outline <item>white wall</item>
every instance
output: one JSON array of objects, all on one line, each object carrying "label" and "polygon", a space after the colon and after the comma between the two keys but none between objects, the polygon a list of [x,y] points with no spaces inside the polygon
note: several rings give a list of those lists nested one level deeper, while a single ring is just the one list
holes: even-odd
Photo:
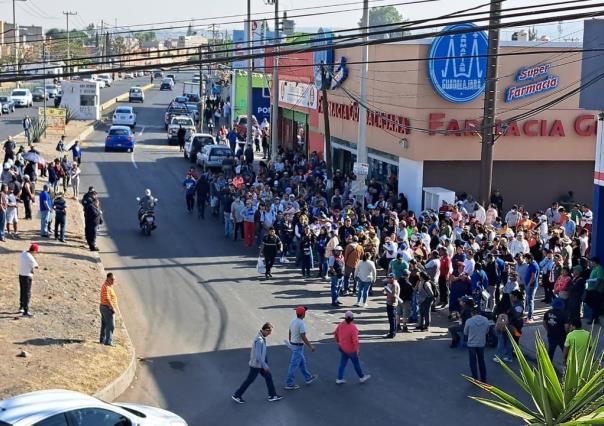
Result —
[{"label": "white wall", "polygon": [[399,157],[399,168],[398,185],[399,193],[404,193],[408,199],[409,209],[417,213],[421,211],[422,206],[423,170],[423,161],[418,161],[410,160],[405,158]]},{"label": "white wall", "polygon": [[[79,81],[64,81],[62,84],[62,89],[61,108],[69,108],[74,114],[74,119],[79,120],[96,120],[100,119],[100,96],[99,83],[95,82]],[[81,95],[94,96],[94,101],[92,105],[81,105]]]}]

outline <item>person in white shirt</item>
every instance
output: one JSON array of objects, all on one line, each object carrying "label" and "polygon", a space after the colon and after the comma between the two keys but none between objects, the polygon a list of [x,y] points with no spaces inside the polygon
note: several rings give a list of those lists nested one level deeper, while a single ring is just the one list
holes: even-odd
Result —
[{"label": "person in white shirt", "polygon": [[408,242],[404,242],[399,245],[397,252],[397,254],[402,254],[403,258],[405,262],[409,263],[410,260],[414,258],[412,251],[409,247],[409,246]]},{"label": "person in white shirt", "polygon": [[385,251],[386,258],[389,260],[396,258],[397,251],[398,247],[399,246],[388,237],[385,237],[385,242],[383,246]]},{"label": "person in white shirt", "polygon": [[540,215],[538,219],[539,219],[538,231],[541,238],[544,241],[549,239],[548,220],[546,215]]},{"label": "person in white shirt", "polygon": [[509,251],[514,258],[517,254],[525,254],[529,253],[529,247],[528,243],[524,238],[524,232],[518,232],[515,238],[510,241],[508,245]]},{"label": "person in white shirt", "polygon": [[303,306],[295,307],[296,317],[290,322],[289,333],[288,346],[292,352],[287,375],[285,389],[288,390],[298,389],[299,387],[295,382],[295,376],[298,369],[300,369],[307,385],[315,381],[319,376],[311,374],[308,369],[306,359],[304,355],[304,347],[307,346],[313,353],[316,349],[307,338],[304,320],[307,308]]},{"label": "person in white shirt", "polygon": [[514,205],[511,210],[507,213],[504,220],[508,225],[511,228],[515,228],[520,220],[522,216],[520,212],[517,209],[519,208],[515,205]]},{"label": "person in white shirt", "polygon": [[464,261],[464,268],[463,273],[468,274],[466,275],[470,276],[473,274],[475,266],[474,252],[472,249],[468,248],[466,251],[466,258]]},{"label": "person in white shirt", "polygon": [[484,207],[477,203],[476,204],[474,208],[474,216],[477,221],[482,225],[484,225],[486,221],[487,216]]},{"label": "person in white shirt", "polygon": [[370,253],[365,252],[362,257],[362,259],[357,265],[355,269],[355,276],[359,281],[359,287],[357,295],[357,303],[353,306],[362,307],[360,306],[366,307],[368,306],[367,302],[369,289],[376,280],[377,276],[377,271],[374,263],[370,258]]},{"label": "person in white shirt", "polygon": [[34,256],[39,252],[39,245],[34,243],[30,245],[29,251],[24,251],[20,254],[19,267],[20,300],[19,313],[22,313],[26,317],[32,317],[33,315],[29,310],[29,304],[31,296],[31,290],[34,272],[39,266]]}]

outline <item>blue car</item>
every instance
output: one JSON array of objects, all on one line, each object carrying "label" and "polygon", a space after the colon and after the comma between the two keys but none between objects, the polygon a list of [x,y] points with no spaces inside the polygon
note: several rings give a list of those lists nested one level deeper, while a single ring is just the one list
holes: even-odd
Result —
[{"label": "blue car", "polygon": [[125,150],[129,152],[133,152],[136,144],[134,132],[127,126],[121,126],[117,125],[111,127],[108,132],[105,142],[105,151],[116,150]]}]

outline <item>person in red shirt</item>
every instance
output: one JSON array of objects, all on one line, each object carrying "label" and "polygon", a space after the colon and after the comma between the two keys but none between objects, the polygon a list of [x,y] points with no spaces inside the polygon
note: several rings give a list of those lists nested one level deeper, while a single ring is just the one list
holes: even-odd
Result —
[{"label": "person in red shirt", "polygon": [[442,308],[448,305],[449,291],[448,286],[448,282],[449,276],[452,270],[452,265],[451,258],[449,257],[445,248],[441,247],[439,250],[440,260],[440,265],[438,281],[440,299],[439,301]]},{"label": "person in red shirt", "polygon": [[347,382],[344,379],[344,371],[350,359],[359,378],[360,383],[367,381],[371,376],[363,373],[358,356],[360,347],[358,337],[359,331],[355,324],[353,324],[354,319],[354,315],[351,311],[347,311],[343,320],[336,328],[334,334],[335,339],[338,344],[341,355],[336,384],[343,384]]}]

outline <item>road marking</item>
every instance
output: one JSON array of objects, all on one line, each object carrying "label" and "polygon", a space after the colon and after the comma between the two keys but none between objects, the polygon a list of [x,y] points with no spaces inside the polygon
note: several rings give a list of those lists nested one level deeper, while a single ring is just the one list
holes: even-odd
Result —
[{"label": "road marking", "polygon": [[145,129],[145,126],[143,126],[140,131],[139,136],[142,136]]},{"label": "road marking", "polygon": [[135,156],[135,150],[133,149],[131,153],[131,161],[135,169],[138,169],[138,167],[135,161],[134,154]]}]

